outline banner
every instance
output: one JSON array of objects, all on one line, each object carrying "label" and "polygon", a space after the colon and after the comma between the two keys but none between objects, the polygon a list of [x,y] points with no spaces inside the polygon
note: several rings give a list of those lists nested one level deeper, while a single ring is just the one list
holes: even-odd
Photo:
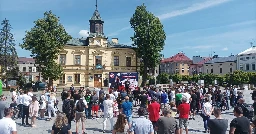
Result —
[{"label": "banner", "polygon": [[128,72],[130,73],[124,72],[110,72],[109,75],[109,87],[112,88],[118,89],[120,90],[124,90],[125,88],[125,81],[129,80],[130,82],[130,86],[131,90],[133,88],[137,89],[138,85],[138,73],[136,72]]}]

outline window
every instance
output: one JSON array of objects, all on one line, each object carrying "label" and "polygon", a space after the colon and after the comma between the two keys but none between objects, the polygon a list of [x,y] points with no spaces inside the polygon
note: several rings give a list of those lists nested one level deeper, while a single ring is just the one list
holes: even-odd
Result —
[{"label": "window", "polygon": [[26,67],[23,67],[23,72],[26,72]]},{"label": "window", "polygon": [[213,73],[213,69],[211,69],[211,73]]},{"label": "window", "polygon": [[114,56],[114,66],[119,66],[119,56]]},{"label": "window", "polygon": [[129,67],[131,66],[131,57],[126,57],[126,66]]},{"label": "window", "polygon": [[62,77],[60,77],[59,82],[59,84],[65,84],[65,75],[64,73]]},{"label": "window", "polygon": [[75,80],[74,78],[74,84],[80,84],[80,74],[75,74],[74,76]]},{"label": "window", "polygon": [[246,60],[249,60],[250,58],[251,57],[246,57]]},{"label": "window", "polygon": [[248,64],[246,64],[246,70],[249,70],[250,69],[250,65]]},{"label": "window", "polygon": [[64,54],[60,54],[60,57],[59,62],[61,65],[65,65],[66,61],[66,55]]},{"label": "window", "polygon": [[75,55],[75,65],[80,65],[81,63],[81,56],[79,55]]},{"label": "window", "polygon": [[243,70],[243,64],[240,64],[240,70]]},{"label": "window", "polygon": [[182,68],[182,73],[184,73],[184,68]]},{"label": "window", "polygon": [[29,72],[32,72],[32,67],[29,67]]},{"label": "window", "polygon": [[177,66],[178,66],[177,62],[176,65]]},{"label": "window", "polygon": [[208,73],[208,68],[206,72]]},{"label": "window", "polygon": [[222,73],[222,68],[220,68],[220,73]]},{"label": "window", "polygon": [[231,67],[230,69],[230,73],[234,72],[233,71]]},{"label": "window", "polygon": [[244,60],[243,56],[242,58],[241,56],[240,60]]},{"label": "window", "polygon": [[102,65],[102,56],[95,56],[96,61],[95,59],[95,65]]},{"label": "window", "polygon": [[252,56],[252,59],[255,59],[255,56]]},{"label": "window", "polygon": [[182,66],[184,66],[184,63],[182,63]]},{"label": "window", "polygon": [[256,70],[255,66],[255,62],[253,65],[252,63],[252,70]]}]

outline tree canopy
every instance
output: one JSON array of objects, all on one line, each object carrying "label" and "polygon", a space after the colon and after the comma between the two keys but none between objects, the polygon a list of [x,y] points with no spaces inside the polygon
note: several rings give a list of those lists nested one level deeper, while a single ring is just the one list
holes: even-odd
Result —
[{"label": "tree canopy", "polygon": [[26,34],[24,39],[23,37],[23,42],[20,46],[25,49],[31,51],[32,55],[31,55],[35,60],[35,64],[38,65],[39,69],[42,73],[43,78],[46,79],[55,80],[59,79],[62,75],[62,69],[60,65],[56,63],[56,61],[60,52],[64,47],[64,46],[71,37],[66,31],[62,24],[61,25],[59,21],[59,17],[55,17],[57,16],[52,13],[52,11],[48,11],[44,13],[44,17],[35,21],[34,23],[35,25],[30,31],[26,31]]},{"label": "tree canopy", "polygon": [[2,70],[0,70],[0,72],[5,74],[3,77],[4,79],[9,78],[17,77],[18,73],[17,64],[17,58],[18,58],[15,46],[16,46],[14,38],[12,32],[11,34],[12,27],[9,21],[10,20],[4,19],[1,24],[0,35],[0,65],[2,66]]},{"label": "tree canopy", "polygon": [[159,63],[161,59],[161,54],[159,53],[163,50],[165,43],[166,36],[162,25],[158,17],[154,16],[151,12],[147,11],[146,7],[143,3],[143,5],[137,7],[134,14],[133,15],[130,20],[131,28],[135,29],[134,30],[134,34],[132,38],[131,36],[131,40],[135,43],[132,44],[138,49],[136,49],[138,58],[142,58],[142,64],[141,64],[143,68],[142,82],[142,86],[144,86],[147,80],[147,69],[151,69],[156,67]]}]

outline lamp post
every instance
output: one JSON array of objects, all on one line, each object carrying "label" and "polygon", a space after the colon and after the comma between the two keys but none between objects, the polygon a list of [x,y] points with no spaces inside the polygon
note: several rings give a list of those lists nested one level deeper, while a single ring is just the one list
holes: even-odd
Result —
[{"label": "lamp post", "polygon": [[156,76],[154,74],[154,80],[155,82],[154,83],[156,87]]}]

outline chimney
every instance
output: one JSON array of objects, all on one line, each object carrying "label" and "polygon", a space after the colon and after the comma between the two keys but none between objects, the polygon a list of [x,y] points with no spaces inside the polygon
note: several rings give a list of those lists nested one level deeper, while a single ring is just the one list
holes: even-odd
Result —
[{"label": "chimney", "polygon": [[112,41],[114,43],[118,44],[118,38],[112,38],[111,42]]}]

